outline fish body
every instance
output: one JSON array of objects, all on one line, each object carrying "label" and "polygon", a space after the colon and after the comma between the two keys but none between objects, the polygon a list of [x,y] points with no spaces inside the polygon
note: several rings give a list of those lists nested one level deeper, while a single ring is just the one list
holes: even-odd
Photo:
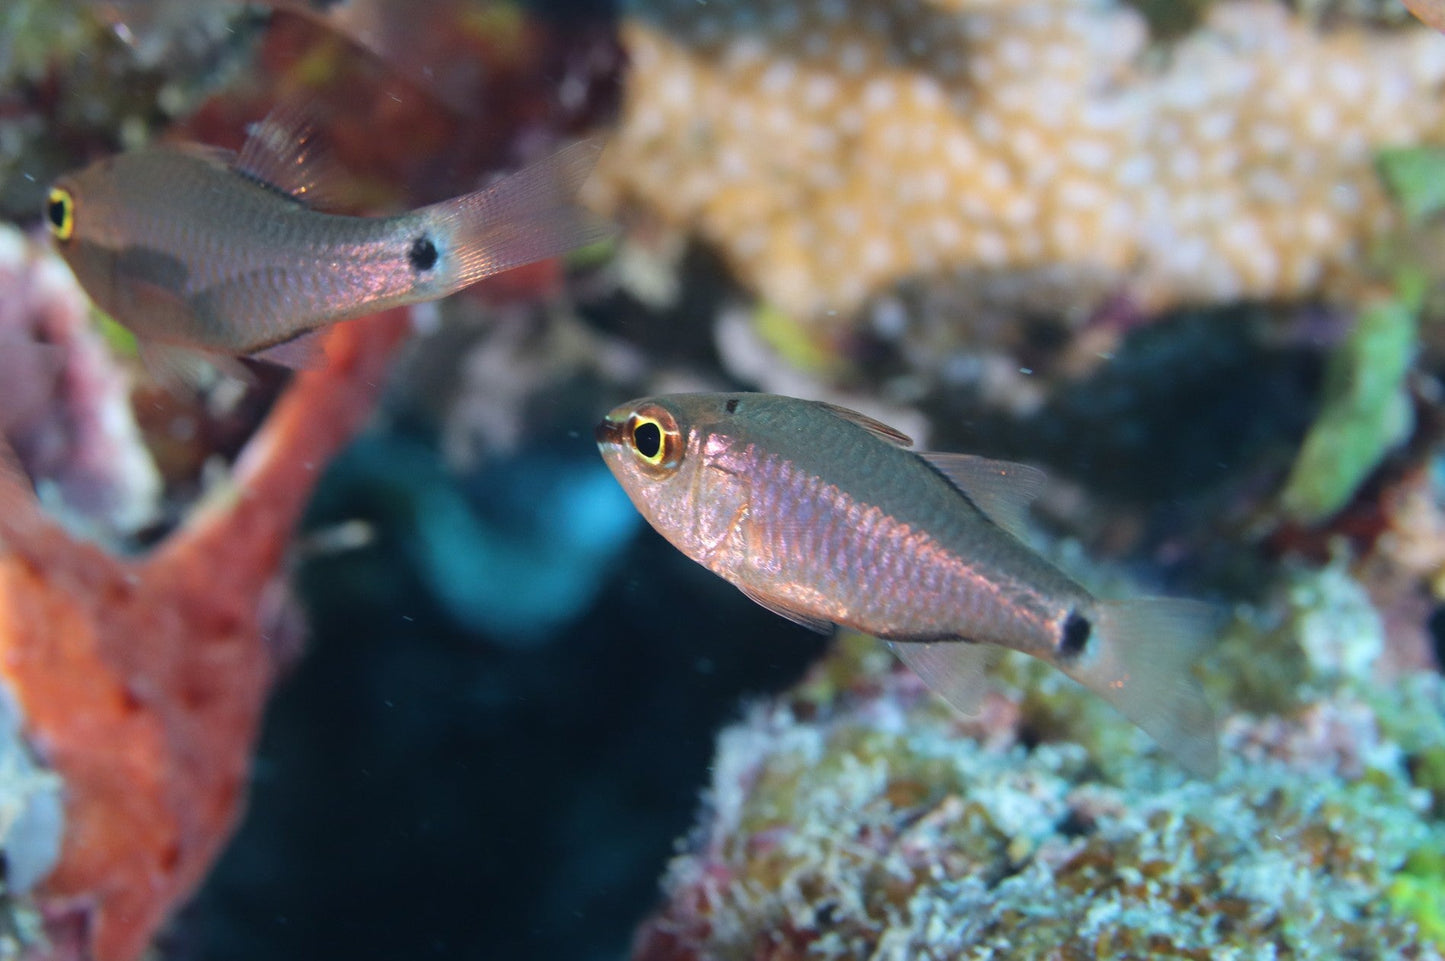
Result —
[{"label": "fish body", "polygon": [[1194,602],[1164,599],[1102,601],[1037,554],[1013,534],[1043,475],[1025,466],[956,454],[921,454],[907,449],[908,438],[867,417],[826,404],[765,394],[681,394],[643,399],[616,407],[595,431],[602,454],[640,512],[673,545],[781,615],[820,630],[839,624],[883,638],[937,691],[965,711],[975,708],[990,653],[1007,647],[1050,662],[1107,698],[1197,773],[1211,775],[1218,764],[1212,715],[1188,669],[1211,628],[1209,608]]},{"label": "fish body", "polygon": [[319,190],[314,138],[305,119],[281,110],[260,125],[238,157],[210,148],[160,146],[119,154],[55,181],[45,212],[56,246],[94,302],[135,334],[142,347],[162,345],[232,356],[262,353],[333,322],[395,306],[443,297],[488,275],[556,255],[599,238],[603,232],[575,203],[575,191],[596,161],[596,145],[581,143],[478,191],[392,217],[351,217],[316,209],[311,199]]}]

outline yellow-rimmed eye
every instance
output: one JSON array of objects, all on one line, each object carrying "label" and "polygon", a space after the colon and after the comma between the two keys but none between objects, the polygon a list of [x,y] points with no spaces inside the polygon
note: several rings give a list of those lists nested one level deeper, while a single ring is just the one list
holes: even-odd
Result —
[{"label": "yellow-rimmed eye", "polygon": [[53,187],[49,192],[45,212],[50,231],[61,242],[69,241],[74,232],[74,200],[71,192],[59,187]]},{"label": "yellow-rimmed eye", "polygon": [[645,464],[652,468],[671,469],[678,465],[682,448],[681,437],[676,421],[667,411],[657,407],[648,407],[635,412],[628,420],[626,428],[626,437],[634,454]]}]

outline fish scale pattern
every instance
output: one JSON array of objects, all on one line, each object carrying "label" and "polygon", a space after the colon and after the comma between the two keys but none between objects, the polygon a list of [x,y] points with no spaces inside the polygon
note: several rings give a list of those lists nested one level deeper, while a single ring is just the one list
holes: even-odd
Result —
[{"label": "fish scale pattern", "polygon": [[[776,577],[776,590],[835,621],[894,638],[941,638],[955,636],[961,622],[1006,637],[1018,632],[1018,625],[1009,622],[1014,613],[1037,606],[1038,600],[1027,588],[980,571],[966,553],[948,547],[967,539],[956,523],[955,510],[962,505],[956,494],[947,492],[950,509],[928,510],[927,503],[917,504],[933,522],[910,523],[891,514],[881,505],[853,495],[819,475],[800,468],[792,458],[751,448],[744,459],[752,464],[746,557],[749,569]],[[830,452],[841,463],[851,463],[861,474],[885,478],[897,472],[899,453],[894,448],[844,445]],[[831,438],[852,436],[849,430]]]}]

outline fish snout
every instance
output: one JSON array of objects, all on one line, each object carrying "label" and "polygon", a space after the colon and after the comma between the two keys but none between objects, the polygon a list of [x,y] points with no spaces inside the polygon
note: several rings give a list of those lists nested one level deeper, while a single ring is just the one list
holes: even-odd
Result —
[{"label": "fish snout", "polygon": [[597,424],[594,430],[594,438],[599,447],[613,446],[620,445],[624,442],[625,421],[614,420],[612,414]]}]

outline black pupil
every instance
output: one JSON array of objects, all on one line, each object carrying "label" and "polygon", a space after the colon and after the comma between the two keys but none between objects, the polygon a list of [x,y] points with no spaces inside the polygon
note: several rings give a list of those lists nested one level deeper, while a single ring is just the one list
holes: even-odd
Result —
[{"label": "black pupil", "polygon": [[58,230],[65,226],[68,204],[63,200],[53,200],[48,205],[48,215],[51,222]]},{"label": "black pupil", "polygon": [[408,252],[409,262],[415,271],[424,272],[433,268],[438,260],[438,252],[432,240],[426,236],[422,236],[415,239]]},{"label": "black pupil", "polygon": [[662,434],[658,425],[651,421],[638,423],[633,430],[633,441],[637,450],[644,458],[651,459],[657,456],[661,449],[662,443]]}]

